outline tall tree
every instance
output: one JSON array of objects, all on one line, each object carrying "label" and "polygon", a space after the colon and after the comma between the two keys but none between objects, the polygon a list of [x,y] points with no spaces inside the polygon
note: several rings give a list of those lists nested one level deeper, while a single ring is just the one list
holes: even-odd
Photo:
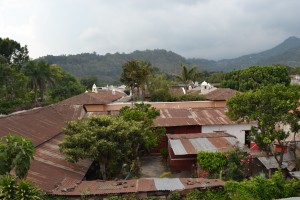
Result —
[{"label": "tall tree", "polygon": [[191,81],[195,81],[202,76],[202,73],[201,73],[197,71],[197,67],[193,67],[189,68],[185,65],[183,64],[181,64],[181,74],[179,75],[175,75],[176,79],[182,83],[186,84],[185,85],[186,90],[188,87],[188,83]]},{"label": "tall tree", "polygon": [[17,42],[8,38],[3,38],[5,39],[0,38],[0,64],[7,64],[17,66],[19,70],[20,69],[21,65],[29,60],[28,51],[27,46],[22,46]]},{"label": "tall tree", "polygon": [[16,175],[20,178],[24,178],[26,175],[30,167],[30,160],[32,160],[33,159],[34,147],[32,143],[29,139],[23,137],[10,134],[7,135],[0,138],[0,174],[4,174],[8,173],[12,170],[15,169],[15,171]]},{"label": "tall tree", "polygon": [[34,91],[35,97],[35,101],[38,101],[38,90],[40,94],[41,95],[39,95],[42,102],[44,99],[45,93],[48,86],[51,85],[53,86],[55,82],[55,77],[53,74],[49,64],[48,65],[45,61],[41,60],[42,61],[29,61],[26,65],[24,69],[25,74],[29,77],[29,85]]},{"label": "tall tree", "polygon": [[145,88],[147,82],[148,76],[152,73],[154,68],[153,68],[149,62],[144,61],[132,60],[131,60],[122,65],[122,73],[120,79],[121,82],[127,86],[131,88],[129,89],[133,92],[136,87],[138,95],[140,95],[140,90],[142,87],[142,98],[144,98]]},{"label": "tall tree", "polygon": [[[282,125],[294,123],[295,121],[299,121],[299,109],[298,111],[299,103],[299,92],[283,85],[278,84],[271,86],[265,86],[255,91],[250,90],[250,91],[243,93],[239,93],[227,101],[227,105],[229,110],[227,114],[232,120],[239,121],[256,121],[258,126],[253,126],[251,130],[252,138],[261,149],[266,151],[269,154],[274,155],[280,167],[283,160],[284,148],[287,144],[286,139],[290,133],[299,131],[299,126],[293,126],[293,129],[285,130]],[[278,144],[282,148],[278,158],[278,156],[273,147],[274,143]]]}]

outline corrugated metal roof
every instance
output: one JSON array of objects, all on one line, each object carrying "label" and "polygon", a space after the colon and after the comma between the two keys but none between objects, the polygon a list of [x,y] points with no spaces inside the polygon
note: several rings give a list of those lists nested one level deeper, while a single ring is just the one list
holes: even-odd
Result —
[{"label": "corrugated metal roof", "polygon": [[89,92],[80,94],[67,99],[61,102],[60,103],[60,104],[75,105],[94,104],[106,104],[111,103],[125,96],[127,96],[123,93],[122,93],[115,91],[115,94],[111,93],[113,92],[109,90],[101,90],[97,93]]},{"label": "corrugated metal roof", "polygon": [[27,178],[36,184],[45,191],[50,192],[54,189],[65,179],[71,178],[76,180],[81,181],[84,177],[92,162],[88,160],[82,160],[76,163],[71,163],[66,161],[64,156],[59,150],[58,144],[63,141],[64,135],[60,134],[47,142],[37,147],[34,155],[34,159],[31,163],[31,165]]},{"label": "corrugated metal roof", "polygon": [[[277,162],[274,156],[270,156],[268,157],[257,157],[260,162],[266,167],[266,169],[275,169],[279,167]],[[282,168],[286,168],[290,171],[294,169],[295,167],[295,159],[292,153],[290,152],[287,153],[283,155],[283,159]]]},{"label": "corrugated metal roof", "polygon": [[175,154],[176,155],[186,155],[188,154],[183,145],[181,141],[179,140],[170,140],[170,143]]},{"label": "corrugated metal roof", "polygon": [[[167,136],[169,140],[171,148],[172,148],[175,155],[185,155],[196,154],[200,151],[210,151],[208,152],[224,151],[233,150],[236,146],[232,144],[235,144],[239,141],[233,136],[226,133],[207,133],[203,134],[201,133],[197,133],[195,134],[167,134]],[[245,145],[241,145],[242,148]]]},{"label": "corrugated metal roof", "polygon": [[233,90],[229,88],[218,88],[204,95],[206,100],[219,101],[223,101],[227,100],[236,94],[238,92],[235,90]]},{"label": "corrugated metal roof", "polygon": [[175,126],[200,125],[212,125],[221,124],[219,125],[228,124],[234,124],[236,123],[232,121],[226,116],[227,108],[189,108],[187,109],[161,109],[160,112],[160,116],[155,119],[154,121],[154,125],[157,126],[162,126],[166,127]]},{"label": "corrugated metal roof", "polygon": [[291,176],[300,180],[300,171],[295,171],[293,172],[289,172]]},{"label": "corrugated metal roof", "polygon": [[156,190],[161,191],[170,191],[181,190],[185,189],[184,185],[183,185],[179,179],[179,178],[155,178],[153,179],[155,184]]},{"label": "corrugated metal roof", "polygon": [[60,184],[52,194],[66,196],[81,196],[83,193],[88,196],[102,195],[117,194],[134,193],[145,192],[168,191],[180,190],[200,188],[204,188],[224,186],[224,181],[217,179],[189,178],[163,178],[159,179],[157,178],[151,179],[147,179],[144,178],[140,179],[127,180],[109,181],[83,181],[79,182],[75,180],[69,179],[63,179],[61,186]]},{"label": "corrugated metal roof", "polygon": [[192,144],[194,147],[197,153],[199,151],[203,151],[216,152],[217,150],[217,148],[206,138],[199,138],[197,139],[189,139],[189,140]]}]

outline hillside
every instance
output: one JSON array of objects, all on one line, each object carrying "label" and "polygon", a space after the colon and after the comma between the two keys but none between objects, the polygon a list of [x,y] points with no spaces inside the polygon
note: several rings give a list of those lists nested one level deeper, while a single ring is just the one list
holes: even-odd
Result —
[{"label": "hillside", "polygon": [[122,68],[121,67],[125,62],[132,59],[145,60],[151,62],[152,65],[158,67],[163,71],[169,73],[174,73],[180,70],[180,63],[186,63],[186,59],[179,55],[173,52],[164,50],[148,50],[144,51],[135,51],[129,54],[122,53],[121,55],[120,53],[101,55],[85,53],[74,55],[69,55],[55,56],[49,55],[42,58],[46,60],[50,64],[56,64],[60,66],[72,74],[78,77],[91,76],[97,76],[100,83],[105,83],[109,82],[111,83],[120,81],[119,80]]},{"label": "hillside", "polygon": [[97,76],[100,83],[109,83],[118,82],[121,72],[121,66],[127,61],[133,59],[145,60],[151,62],[153,66],[155,66],[168,73],[179,73],[180,69],[180,63],[184,63],[188,65],[195,65],[199,67],[199,70],[216,71],[230,71],[234,69],[239,69],[249,67],[247,66],[260,65],[283,64],[293,67],[300,66],[300,39],[296,37],[290,37],[280,44],[273,48],[259,53],[246,55],[233,59],[225,59],[217,61],[211,60],[194,58],[192,59],[187,59],[171,51],[161,50],[157,49],[155,50],[135,51],[129,54],[120,53],[101,55],[86,53],[75,55],[69,55],[55,56],[49,55],[42,58],[51,64],[57,64],[72,74],[78,77],[93,76]]}]

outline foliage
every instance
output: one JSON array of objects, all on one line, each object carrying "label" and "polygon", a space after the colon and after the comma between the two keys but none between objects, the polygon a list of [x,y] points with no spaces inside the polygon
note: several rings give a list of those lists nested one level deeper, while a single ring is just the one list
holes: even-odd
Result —
[{"label": "foliage", "polygon": [[226,179],[229,180],[241,181],[245,178],[249,176],[250,172],[250,166],[252,159],[252,157],[239,149],[240,148],[237,148],[233,151],[228,152],[224,155],[227,157],[228,161],[228,163],[224,171],[226,176]]},{"label": "foliage", "polygon": [[171,191],[173,192],[170,192],[167,198],[167,200],[181,200],[182,199],[180,193],[176,191]]},{"label": "foliage", "polygon": [[153,73],[153,69],[150,63],[145,61],[133,60],[131,60],[126,62],[126,63],[122,65],[122,73],[120,79],[121,83],[122,83],[129,87],[132,92],[133,92],[134,88],[137,88],[137,94],[140,95],[140,89],[142,90],[142,94],[139,98],[143,100],[145,96],[146,84],[147,84],[149,75]]},{"label": "foliage", "polygon": [[260,88],[263,86],[279,84],[283,84],[287,87],[290,83],[290,78],[287,70],[286,67],[282,66],[263,66],[265,67],[257,66],[253,66],[248,68],[240,70],[235,70],[231,72],[225,74],[224,78],[220,85],[221,87],[234,89],[240,91],[244,92],[250,90],[255,90]]},{"label": "foliage", "polygon": [[170,101],[174,102],[185,101],[201,101],[205,100],[204,96],[199,94],[182,94],[180,95],[172,95]]},{"label": "foliage", "polygon": [[50,90],[51,98],[55,101],[60,101],[66,99],[75,95],[82,94],[80,93],[84,92],[84,88],[75,77],[65,71],[61,68],[57,66],[50,66],[51,70],[54,71],[55,71],[55,75],[56,79],[55,87]]},{"label": "foliage", "polygon": [[164,149],[161,149],[160,153],[163,158],[166,159],[168,158],[169,154],[168,149],[166,148],[162,148]]},{"label": "foliage", "polygon": [[280,171],[277,171],[270,180],[259,176],[241,182],[229,181],[225,183],[225,189],[229,198],[238,200],[255,199],[259,200],[272,199],[276,199],[283,198],[300,196],[300,182],[294,180],[290,181],[286,181],[282,175]]},{"label": "foliage", "polygon": [[129,122],[120,117],[108,116],[94,116],[85,121],[77,120],[78,121],[69,122],[67,126],[64,130],[66,137],[60,145],[61,151],[66,154],[67,161],[76,162],[81,159],[89,158],[95,161],[99,162],[101,175],[104,180],[107,176],[110,178],[120,171],[121,167],[124,163],[130,163],[135,159],[134,155],[136,155],[134,151],[143,139],[140,123],[132,121]]},{"label": "foliage", "polygon": [[203,194],[197,189],[195,189],[191,190],[185,197],[184,200],[191,200],[200,199],[198,200],[202,199]]},{"label": "foliage", "polygon": [[17,199],[40,200],[44,199],[44,195],[41,190],[37,187],[33,185],[28,180],[24,179],[20,180],[18,184],[17,179],[16,177],[9,174],[5,174],[7,175],[0,176],[0,199],[6,200]]},{"label": "foliage", "polygon": [[26,175],[30,167],[30,160],[32,160],[33,159],[34,147],[31,141],[32,140],[27,139],[23,137],[10,134],[7,135],[0,138],[0,174],[2,174],[9,173],[12,169],[16,169],[15,170],[16,175],[20,178],[24,178]]},{"label": "foliage", "polygon": [[132,122],[130,121],[135,121],[141,123],[140,131],[143,136],[144,139],[142,143],[140,143],[141,147],[145,147],[144,150],[148,150],[152,148],[153,147],[157,146],[161,139],[161,136],[165,134],[165,129],[161,127],[162,128],[158,127],[156,128],[152,127],[153,123],[153,120],[158,116],[159,116],[160,112],[149,104],[140,103],[142,104],[135,103],[133,108],[131,108],[127,106],[123,107],[119,112],[119,116],[120,116],[127,121]]},{"label": "foliage", "polygon": [[91,90],[91,89],[93,85],[93,84],[97,84],[98,80],[96,76],[88,76],[80,78],[80,83],[84,86],[86,90]]},{"label": "foliage", "polygon": [[[293,88],[282,85],[274,85],[272,86],[266,86],[256,91],[250,91],[240,94],[239,93],[227,101],[227,105],[229,110],[227,114],[229,118],[235,121],[257,121],[257,127],[252,127],[251,132],[252,137],[251,138],[260,148],[270,154],[272,154],[272,143],[277,142],[282,147],[287,144],[284,141],[291,132],[298,132],[299,126],[293,126],[293,128],[297,128],[298,130],[293,130],[285,131],[279,124],[288,124],[292,122],[296,122],[298,119],[299,111],[297,108],[299,105],[298,98],[299,100],[299,91],[294,90]],[[280,167],[281,166],[283,155],[283,147],[279,158],[275,157]]]},{"label": "foliage", "polygon": [[19,43],[15,41],[8,38],[3,38],[5,39],[0,38],[0,64],[7,64],[11,66],[17,66],[19,69],[21,65],[29,60],[28,50],[26,45],[22,47]]},{"label": "foliage", "polygon": [[[29,87],[34,90],[35,97],[35,101],[38,101],[38,97],[39,97],[41,101],[43,101],[45,97],[45,91],[46,93],[48,87],[50,86],[54,86],[56,77],[51,69],[50,65],[45,62],[46,61],[41,60],[37,62],[35,61],[29,61],[25,66],[23,70],[24,70],[25,75],[29,77]],[[41,93],[38,95],[38,91]]]},{"label": "foliage", "polygon": [[191,81],[195,81],[202,76],[202,73],[201,73],[197,71],[197,67],[193,67],[189,68],[185,65],[183,64],[181,64],[181,74],[179,75],[175,75],[175,76],[178,80],[180,82],[185,84],[186,90],[188,87],[188,83]]},{"label": "foliage", "polygon": [[226,157],[224,152],[213,152],[199,151],[197,157],[197,163],[200,168],[210,173],[211,174],[219,174],[222,169],[227,165],[228,161]]}]

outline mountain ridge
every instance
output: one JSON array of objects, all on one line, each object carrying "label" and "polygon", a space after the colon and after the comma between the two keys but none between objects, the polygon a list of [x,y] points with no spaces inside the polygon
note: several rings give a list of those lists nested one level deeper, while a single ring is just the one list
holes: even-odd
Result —
[{"label": "mountain ridge", "polygon": [[180,64],[184,63],[191,66],[196,65],[199,70],[214,71],[230,71],[236,69],[240,69],[255,65],[267,65],[278,64],[287,65],[291,67],[300,66],[300,39],[294,36],[292,36],[283,41],[283,42],[272,48],[261,52],[241,56],[232,59],[210,60],[202,58],[186,58],[172,51],[168,51],[163,49],[146,50],[142,51],[138,50],[128,54],[122,53],[113,53],[115,54],[108,53],[104,55],[99,55],[95,53],[83,53],[75,55],[63,55],[59,56],[47,55],[38,59],[45,59],[50,64],[56,64],[72,74],[78,77],[93,76],[97,76],[100,82],[118,82],[121,72],[123,64],[129,60],[134,59],[150,61],[152,65],[158,67],[161,71],[172,74],[180,72]]}]

